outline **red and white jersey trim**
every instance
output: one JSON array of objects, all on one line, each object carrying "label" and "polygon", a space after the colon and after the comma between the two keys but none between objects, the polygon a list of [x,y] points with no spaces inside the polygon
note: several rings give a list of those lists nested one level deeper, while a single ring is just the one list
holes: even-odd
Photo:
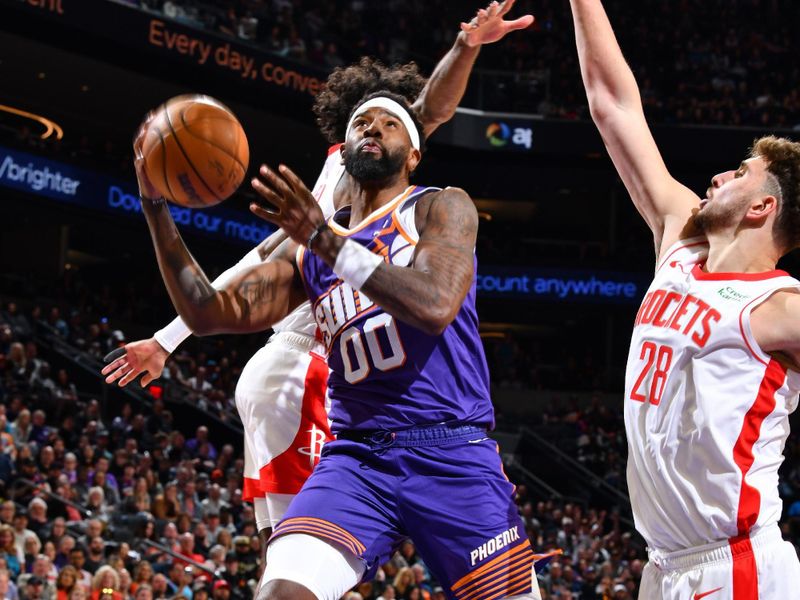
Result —
[{"label": "red and white jersey trim", "polygon": [[[334,212],[334,194],[336,186],[344,172],[344,168],[339,150],[341,143],[331,147],[322,170],[311,192],[319,203],[325,218],[329,218]],[[274,331],[279,332],[289,331],[314,336],[316,331],[316,324],[312,316],[310,302],[304,302],[282,320],[273,326]]]},{"label": "red and white jersey trim", "polygon": [[651,547],[669,553],[743,535],[779,519],[782,507],[777,487],[783,448],[788,431],[788,415],[796,408],[800,374],[785,369],[757,346],[750,325],[750,313],[779,289],[800,288],[800,282],[781,271],[757,274],[707,273],[703,269],[709,245],[700,237],[675,243],[664,255],[636,318],[626,373],[625,418],[629,447],[628,481],[636,525]]}]

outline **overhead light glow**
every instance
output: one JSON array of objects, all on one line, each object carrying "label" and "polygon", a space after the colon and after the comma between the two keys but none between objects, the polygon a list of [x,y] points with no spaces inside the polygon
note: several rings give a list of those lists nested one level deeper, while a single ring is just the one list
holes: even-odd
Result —
[{"label": "overhead light glow", "polygon": [[43,116],[4,105],[0,104],[0,111],[9,113],[36,121],[45,127],[45,132],[39,137],[42,139],[47,139],[54,134],[58,140],[63,139],[63,129],[55,122]]}]

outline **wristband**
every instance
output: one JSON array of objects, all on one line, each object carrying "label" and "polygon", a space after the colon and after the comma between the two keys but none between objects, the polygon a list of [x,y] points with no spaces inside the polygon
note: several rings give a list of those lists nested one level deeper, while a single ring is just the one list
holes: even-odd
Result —
[{"label": "wristband", "polygon": [[154,333],[153,337],[162,348],[171,355],[179,345],[193,333],[189,330],[180,318],[176,318],[174,321],[162,329]]},{"label": "wristband", "polygon": [[316,238],[323,232],[329,228],[327,221],[323,221],[312,233],[309,237],[305,247],[310,251],[314,252],[313,251],[312,245]]},{"label": "wristband", "polygon": [[340,250],[333,268],[334,273],[356,290],[360,290],[372,274],[385,260],[381,257],[355,241],[348,239]]}]

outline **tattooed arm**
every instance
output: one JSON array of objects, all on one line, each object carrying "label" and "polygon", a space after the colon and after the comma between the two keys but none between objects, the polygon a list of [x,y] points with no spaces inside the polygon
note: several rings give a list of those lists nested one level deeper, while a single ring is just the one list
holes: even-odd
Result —
[{"label": "tattooed arm", "polygon": [[[479,217],[472,201],[464,191],[456,188],[447,188],[422,198],[417,205],[417,226],[421,234],[410,268],[382,263],[372,274],[361,289],[371,299],[396,318],[433,335],[441,334],[457,315],[474,278],[474,255]],[[329,265],[334,265],[344,239],[328,231],[321,235],[313,250]]]},{"label": "tattooed arm", "polygon": [[186,247],[178,232],[165,201],[143,199],[142,204],[155,249],[160,270],[174,307],[196,335],[210,335],[220,333],[245,333],[265,330],[282,318],[305,299],[295,265],[296,244],[290,240],[283,242],[266,262],[239,273],[222,289],[215,289]]}]

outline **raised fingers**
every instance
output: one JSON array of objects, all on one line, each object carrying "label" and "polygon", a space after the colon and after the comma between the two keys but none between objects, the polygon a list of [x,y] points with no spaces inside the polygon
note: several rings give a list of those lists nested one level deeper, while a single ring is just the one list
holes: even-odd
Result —
[{"label": "raised fingers", "polygon": [[516,0],[506,0],[500,4],[497,14],[502,17],[509,12],[515,3]]},{"label": "raised fingers", "polygon": [[261,165],[259,172],[264,177],[269,185],[280,195],[284,198],[288,198],[291,195],[293,191],[284,178],[280,175],[265,165]]},{"label": "raised fingers", "polygon": [[285,207],[285,199],[274,191],[274,190],[259,179],[254,177],[251,181],[251,185],[254,190],[277,208],[277,210],[273,213],[276,214]]},{"label": "raised fingers", "polygon": [[526,15],[515,20],[506,22],[507,30],[511,31],[515,30],[524,29],[528,27],[533,23],[535,19],[532,15]]},{"label": "raised fingers", "polygon": [[257,216],[271,223],[281,226],[280,217],[280,213],[273,211],[268,210],[258,204],[252,201],[249,206],[250,211]]},{"label": "raised fingers", "polygon": [[309,194],[309,191],[301,179],[286,165],[279,165],[279,171],[280,173],[295,193]]}]

